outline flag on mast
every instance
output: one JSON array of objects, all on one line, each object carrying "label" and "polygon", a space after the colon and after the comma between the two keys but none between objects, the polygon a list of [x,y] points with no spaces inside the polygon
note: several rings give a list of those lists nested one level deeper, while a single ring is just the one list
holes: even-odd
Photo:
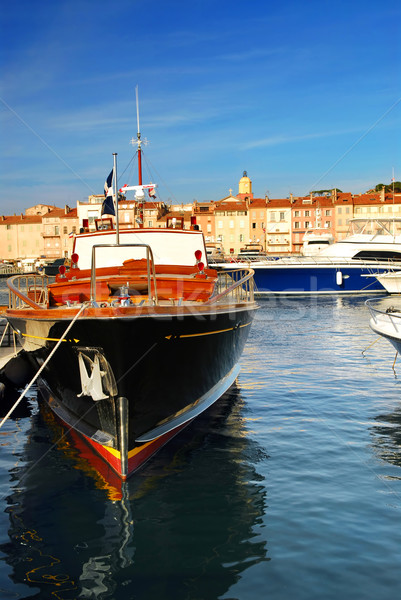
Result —
[{"label": "flag on mast", "polygon": [[115,210],[113,196],[113,185],[114,167],[105,181],[104,189],[104,193],[105,199],[102,204],[101,215],[107,214],[115,216]]}]

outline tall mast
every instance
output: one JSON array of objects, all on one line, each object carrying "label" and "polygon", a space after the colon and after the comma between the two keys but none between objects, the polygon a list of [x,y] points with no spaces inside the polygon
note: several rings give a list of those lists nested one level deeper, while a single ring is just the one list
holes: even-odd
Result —
[{"label": "tall mast", "polygon": [[[137,122],[137,140],[132,139],[131,142],[133,145],[136,144],[138,149],[138,185],[142,185],[142,162],[141,149],[142,143],[141,138],[139,118],[139,108],[138,89],[137,85],[135,89],[136,95],[136,100]],[[138,201],[139,213],[139,228],[143,228],[143,200]]]},{"label": "tall mast", "polygon": [[141,153],[141,144],[142,146],[141,137],[139,119],[139,108],[138,91],[138,87],[137,85],[135,89],[136,93],[136,99],[137,121],[137,143],[136,141],[138,148],[138,185],[142,185],[142,176]]}]

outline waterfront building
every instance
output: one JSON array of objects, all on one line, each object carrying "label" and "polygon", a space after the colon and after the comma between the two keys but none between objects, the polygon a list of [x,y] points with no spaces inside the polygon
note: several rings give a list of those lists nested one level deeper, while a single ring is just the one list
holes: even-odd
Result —
[{"label": "waterfront building", "polygon": [[73,235],[78,232],[78,226],[77,209],[72,209],[66,205],[64,209],[56,208],[45,214],[42,218],[43,251],[41,256],[48,261],[58,258],[67,257],[71,255],[73,243]]},{"label": "waterfront building", "polygon": [[291,194],[291,252],[296,253],[300,253],[302,246],[304,236],[306,232],[322,232],[330,234],[334,237],[336,228],[335,219],[336,219],[334,201],[335,203],[335,193],[326,196],[316,195],[312,193],[307,196],[294,198]]},{"label": "waterfront building", "polygon": [[291,252],[291,204],[289,199],[274,199],[266,198],[266,222],[265,229],[266,251],[271,254],[285,254]]},{"label": "waterfront building", "polygon": [[215,241],[221,243],[227,254],[237,254],[244,245],[249,239],[249,224],[248,205],[246,200],[241,200],[234,196],[230,195],[214,203],[215,233]]},{"label": "waterfront building", "polygon": [[57,207],[55,205],[37,204],[36,206],[30,207],[25,210],[25,215],[28,216],[34,216],[43,215],[49,212],[55,208]]},{"label": "waterfront building", "polygon": [[206,242],[216,242],[215,222],[214,209],[214,201],[206,202],[198,202],[196,200],[192,206],[193,208],[192,213],[195,218],[197,224],[202,231],[204,235]]},{"label": "waterfront building", "polygon": [[20,214],[11,216],[0,216],[0,259],[8,261],[33,260],[43,256],[42,216]]}]

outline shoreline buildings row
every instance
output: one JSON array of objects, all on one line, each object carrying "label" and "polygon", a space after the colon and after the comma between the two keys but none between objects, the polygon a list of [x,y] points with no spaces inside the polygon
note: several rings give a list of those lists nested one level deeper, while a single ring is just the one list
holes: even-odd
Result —
[{"label": "shoreline buildings row", "polygon": [[[234,195],[231,189],[228,196],[217,201],[201,202],[167,206],[164,202],[151,198],[140,207],[138,201],[126,199],[123,195],[119,199],[119,221],[121,229],[139,228],[138,215],[143,212],[143,227],[182,227],[188,229],[195,224],[203,231],[206,242],[219,242],[227,254],[237,254],[244,245],[250,242],[258,242],[267,253],[273,255],[300,254],[304,236],[307,231],[322,230],[333,236],[335,242],[346,236],[350,219],[360,217],[401,216],[401,194],[372,191],[357,195],[330,190],[323,192],[313,192],[303,197],[291,196],[283,199],[255,198],[252,189],[252,182],[245,171],[238,185],[238,194]],[[41,259],[45,262],[71,255],[74,234],[84,230],[94,230],[100,217],[104,195],[91,195],[86,202],[77,202],[76,208],[65,207],[61,208],[42,204],[26,209],[24,214],[9,216],[0,216],[0,259],[7,261],[25,261]]]}]

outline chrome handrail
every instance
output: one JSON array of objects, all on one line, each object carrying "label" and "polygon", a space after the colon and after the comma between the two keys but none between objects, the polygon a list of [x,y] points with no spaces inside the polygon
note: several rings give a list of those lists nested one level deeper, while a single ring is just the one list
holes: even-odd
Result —
[{"label": "chrome handrail", "polygon": [[379,315],[383,316],[382,317],[382,323],[384,316],[388,322],[390,322],[393,327],[398,334],[401,330],[401,307],[399,312],[388,309],[393,307],[387,307],[387,310],[381,310],[377,308],[371,306],[371,302],[377,299],[369,299],[365,301],[365,305],[367,306],[373,320],[377,325],[379,322]]},{"label": "chrome handrail", "polygon": [[[94,307],[96,304],[96,263],[95,254],[96,248],[115,247],[119,248],[124,247],[141,247],[146,249],[147,273],[148,294],[149,302],[151,298],[151,280],[153,280],[154,294],[154,303],[158,305],[157,285],[156,283],[155,266],[152,249],[148,244],[96,244],[92,246],[91,265],[91,277],[90,298],[90,302]],[[150,265],[152,265],[152,274],[151,271]]]},{"label": "chrome handrail", "polygon": [[[15,275],[7,280],[7,286],[9,289],[9,308],[21,308],[22,304],[27,305],[33,308],[42,309],[47,308],[48,300],[48,293],[47,288],[49,279],[47,275],[31,274],[25,274],[21,275]],[[33,292],[35,300],[29,297],[29,292]],[[40,302],[36,302],[39,293]]]},{"label": "chrome handrail", "polygon": [[401,262],[393,259],[376,258],[362,259],[346,257],[322,256],[317,256],[291,255],[287,256],[281,255],[267,255],[242,257],[238,256],[227,255],[222,259],[218,259],[208,256],[209,265],[224,264],[249,264],[258,263],[257,266],[270,265],[275,265],[278,267],[282,265],[333,265],[337,266],[341,265],[352,266],[377,267],[392,267],[401,271]]},{"label": "chrome handrail", "polygon": [[[253,277],[254,273],[254,269],[234,269],[230,270],[218,271],[218,289],[224,287],[223,283],[228,286],[205,302],[206,305],[214,304],[230,295],[234,297],[237,302],[244,301],[254,301],[254,282]],[[230,285],[227,285],[232,281],[234,282]],[[240,279],[236,279],[236,277],[240,277]]]}]

